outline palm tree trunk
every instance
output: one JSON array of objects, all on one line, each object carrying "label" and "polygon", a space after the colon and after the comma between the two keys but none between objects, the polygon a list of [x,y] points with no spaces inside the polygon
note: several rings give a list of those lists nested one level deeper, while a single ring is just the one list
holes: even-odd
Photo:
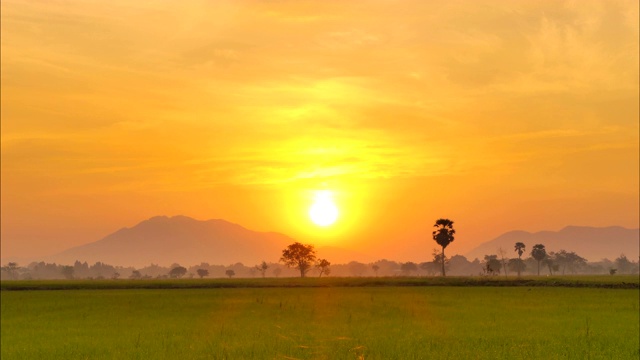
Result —
[{"label": "palm tree trunk", "polygon": [[445,271],[445,260],[444,245],[442,248],[442,256],[441,260],[442,266],[442,273],[443,277],[446,276]]}]

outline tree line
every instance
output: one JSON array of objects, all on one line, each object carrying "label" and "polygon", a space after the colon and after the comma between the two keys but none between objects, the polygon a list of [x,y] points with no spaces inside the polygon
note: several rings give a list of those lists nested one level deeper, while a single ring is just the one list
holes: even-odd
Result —
[{"label": "tree line", "polygon": [[13,261],[1,267],[0,277],[4,280],[55,279],[137,279],[251,277],[335,276],[443,276],[447,274],[461,276],[534,275],[597,274],[639,274],[639,262],[630,260],[623,254],[612,261],[607,259],[596,262],[589,262],[574,252],[565,250],[547,252],[545,244],[534,244],[529,252],[526,244],[519,242],[514,243],[513,252],[500,248],[493,254],[486,254],[483,260],[476,259],[470,261],[462,255],[446,256],[444,249],[455,240],[454,222],[448,219],[438,219],[435,223],[431,238],[441,249],[432,249],[430,261],[420,263],[408,262],[397,262],[384,259],[368,264],[355,261],[344,264],[332,264],[326,259],[319,258],[313,245],[295,242],[283,249],[279,263],[268,263],[264,261],[251,267],[238,262],[230,265],[211,265],[207,263],[186,267],[176,263],[168,267],[153,264],[141,268],[114,266],[100,262],[90,265],[86,262],[77,261],[72,265],[63,265],[52,263],[34,262],[23,268]]}]

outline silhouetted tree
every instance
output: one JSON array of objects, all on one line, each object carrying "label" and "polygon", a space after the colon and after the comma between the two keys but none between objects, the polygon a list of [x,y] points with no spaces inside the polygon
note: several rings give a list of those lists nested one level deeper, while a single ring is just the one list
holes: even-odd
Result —
[{"label": "silhouetted tree", "polygon": [[120,273],[116,272],[114,273],[113,274],[111,278],[115,280],[119,278],[120,277]]},{"label": "silhouetted tree", "polygon": [[255,267],[261,274],[263,278],[265,278],[266,272],[269,267],[268,264],[264,261],[260,264],[255,266]]},{"label": "silhouetted tree", "polygon": [[175,266],[177,267],[172,268],[169,273],[169,277],[174,278],[180,278],[183,276],[187,273],[187,269],[185,267],[179,266]]},{"label": "silhouetted tree", "polygon": [[297,268],[300,272],[301,277],[304,277],[309,270],[316,259],[316,251],[313,245],[306,245],[296,242],[288,246],[283,252],[280,261],[284,263],[288,267]]},{"label": "silhouetted tree", "polygon": [[618,271],[623,274],[627,273],[631,273],[634,264],[630,261],[628,259],[623,253],[619,257],[614,260],[615,265],[617,270]]},{"label": "silhouetted tree", "polygon": [[542,244],[538,244],[534,245],[532,250],[531,252],[531,256],[537,261],[538,267],[537,275],[539,276],[540,274],[540,264],[543,259],[547,256],[545,248],[546,247]]},{"label": "silhouetted tree", "polygon": [[[442,256],[443,260],[445,259],[445,254],[444,250],[450,243],[454,241],[455,230],[453,227],[453,221],[446,219],[438,219],[433,226],[437,229],[433,231],[432,236],[435,241],[442,247]],[[442,276],[445,276],[445,261],[442,262]]]},{"label": "silhouetted tree", "polygon": [[235,271],[231,269],[229,269],[225,271],[225,273],[229,278],[233,278],[231,277],[235,276]]},{"label": "silhouetted tree", "polygon": [[555,254],[554,258],[556,263],[558,263],[561,267],[562,275],[564,275],[567,269],[573,273],[575,273],[577,268],[581,268],[585,266],[587,262],[586,260],[578,255],[574,252],[568,252],[564,250],[561,250]]},{"label": "silhouetted tree", "polygon": [[618,269],[612,268],[609,269],[609,274],[612,275],[612,276],[616,274],[617,270]]},{"label": "silhouetted tree", "polygon": [[139,279],[143,277],[140,272],[141,271],[135,270],[131,272],[133,273],[128,277],[131,279]]},{"label": "silhouetted tree", "polygon": [[485,255],[484,260],[485,260],[485,264],[484,269],[486,273],[492,275],[500,274],[501,262],[498,260],[497,255]]},{"label": "silhouetted tree", "polygon": [[412,262],[405,262],[407,263],[402,263],[400,267],[401,272],[405,275],[410,275],[418,271],[418,266],[416,263]]},{"label": "silhouetted tree", "polygon": [[319,259],[316,264],[315,266],[320,270],[319,276],[320,278],[323,274],[328,275],[329,275],[330,271],[330,262],[325,259]]},{"label": "silhouetted tree", "polygon": [[209,271],[206,269],[197,269],[196,272],[197,274],[201,279],[206,276],[209,276]]},{"label": "silhouetted tree", "polygon": [[[526,246],[524,243],[520,242],[516,242],[515,245],[515,250],[518,254],[519,264],[524,265],[522,262],[521,256],[525,251]],[[527,267],[523,266],[517,265],[517,269],[523,269]],[[520,277],[521,275],[521,270],[517,270],[517,276]]]},{"label": "silhouetted tree", "polygon": [[513,259],[509,259],[508,265],[510,269],[510,270],[514,271],[518,273],[518,276],[520,276],[520,273],[526,270],[526,266],[524,261],[522,259],[518,258],[511,258]]},{"label": "silhouetted tree", "polygon": [[378,276],[378,272],[380,268],[377,264],[373,264],[372,266],[372,270],[373,270],[376,277]]},{"label": "silhouetted tree", "polygon": [[18,272],[20,268],[16,262],[9,262],[7,265],[2,267],[2,271],[6,272],[9,277],[9,279],[14,280],[18,279]]}]

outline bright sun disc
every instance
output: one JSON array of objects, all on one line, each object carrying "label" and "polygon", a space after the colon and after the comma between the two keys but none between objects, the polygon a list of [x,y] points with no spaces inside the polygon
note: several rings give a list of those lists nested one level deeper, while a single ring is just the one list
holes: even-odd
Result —
[{"label": "bright sun disc", "polygon": [[332,199],[332,195],[330,191],[318,191],[315,196],[315,200],[309,211],[310,218],[316,225],[323,226],[328,226],[332,224],[337,220],[338,216],[338,210],[335,204]]}]

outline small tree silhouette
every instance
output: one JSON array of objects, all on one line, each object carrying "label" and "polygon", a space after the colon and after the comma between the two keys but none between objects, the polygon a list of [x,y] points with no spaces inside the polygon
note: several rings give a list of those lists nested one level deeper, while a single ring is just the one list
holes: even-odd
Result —
[{"label": "small tree silhouette", "polygon": [[519,274],[526,269],[526,265],[524,261],[521,259],[517,258],[513,258],[508,260],[508,266],[512,271],[516,271]]},{"label": "small tree silhouette", "polygon": [[206,269],[197,269],[197,275],[201,278],[202,278],[209,275],[209,271]]},{"label": "small tree silhouette", "polygon": [[323,274],[328,275],[329,275],[330,271],[329,265],[330,267],[330,262],[325,259],[319,259],[315,266],[320,270],[319,276],[320,278]]},{"label": "small tree silhouette", "polygon": [[266,272],[269,267],[267,263],[264,261],[260,264],[255,266],[255,270],[256,268],[261,274],[263,278],[265,278]]},{"label": "small tree silhouette", "polygon": [[488,275],[495,275],[500,273],[501,263],[498,259],[497,255],[485,255],[484,260],[485,260],[485,264],[484,269]]},{"label": "small tree silhouette", "polygon": [[233,278],[231,277],[235,276],[235,271],[231,269],[229,269],[225,271],[225,273],[229,278]]},{"label": "small tree silhouette", "polygon": [[169,277],[174,278],[180,278],[186,274],[187,273],[187,269],[186,268],[181,266],[177,266],[170,270],[169,275]]},{"label": "small tree silhouette", "polygon": [[15,280],[18,278],[18,272],[20,268],[16,262],[9,262],[7,265],[2,267],[1,269],[6,272],[9,276],[10,279]]},{"label": "small tree silhouette", "polygon": [[378,272],[380,268],[377,264],[373,264],[372,266],[372,270],[374,271],[376,277],[378,276]]}]

